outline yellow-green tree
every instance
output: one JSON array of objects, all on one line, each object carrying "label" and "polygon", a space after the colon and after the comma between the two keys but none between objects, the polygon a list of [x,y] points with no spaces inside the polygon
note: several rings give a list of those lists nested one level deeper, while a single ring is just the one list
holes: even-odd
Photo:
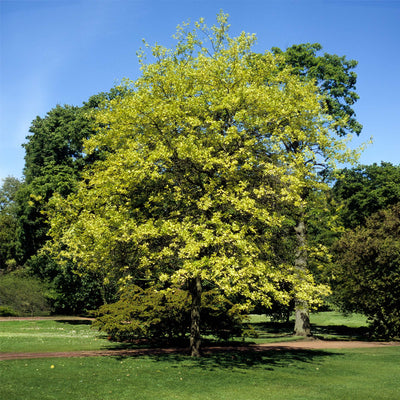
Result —
[{"label": "yellow-green tree", "polygon": [[[272,300],[286,303],[296,293],[309,302],[314,301],[327,288],[316,285],[308,272],[275,257],[274,236],[287,217],[280,210],[304,207],[302,193],[305,186],[312,188],[319,185],[314,167],[306,160],[319,158],[312,146],[303,146],[300,152],[286,152],[285,141],[315,143],[334,159],[341,151],[340,144],[329,135],[328,126],[316,88],[312,82],[303,82],[288,70],[282,68],[273,54],[256,55],[251,51],[256,37],[244,33],[233,39],[228,34],[227,15],[220,13],[217,25],[209,29],[201,19],[190,32],[187,25],[178,28],[175,48],[170,50],[156,44],[151,50],[154,62],[147,62],[143,52],[140,56],[142,75],[136,82],[127,81],[122,84],[131,89],[127,96],[109,101],[95,114],[100,131],[86,142],[86,151],[90,153],[103,149],[107,150],[108,156],[87,169],[78,191],[67,199],[54,198],[51,216],[51,234],[53,238],[53,251],[59,258],[72,259],[84,268],[118,276],[122,285],[127,282],[142,279],[165,285],[171,282],[189,288],[192,298],[191,354],[199,356],[200,336],[199,331],[201,290],[204,281],[212,282],[226,294],[239,294],[250,301],[260,301],[268,306]],[[281,291],[283,281],[294,291]]]}]

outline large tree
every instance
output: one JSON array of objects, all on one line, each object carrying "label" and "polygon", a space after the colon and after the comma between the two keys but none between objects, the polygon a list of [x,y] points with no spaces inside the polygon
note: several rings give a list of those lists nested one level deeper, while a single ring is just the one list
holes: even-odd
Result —
[{"label": "large tree", "polygon": [[[302,196],[303,188],[321,188],[321,182],[314,168],[320,152],[334,160],[345,156],[342,143],[330,134],[318,91],[313,82],[303,81],[289,70],[281,68],[282,59],[269,53],[259,56],[252,53],[253,35],[242,34],[234,39],[229,37],[226,15],[219,14],[218,25],[209,29],[201,20],[191,32],[185,26],[178,29],[176,47],[170,50],[157,45],[151,49],[156,61],[149,63],[141,56],[142,76],[135,82],[124,82],[131,89],[130,95],[110,101],[95,115],[100,131],[86,142],[87,153],[107,149],[107,157],[86,170],[77,192],[64,199],[60,196],[54,198],[52,217],[53,252],[61,259],[78,261],[83,267],[122,278],[121,284],[130,280],[146,280],[163,285],[172,282],[187,287],[192,297],[191,353],[199,356],[200,337],[199,333],[201,292],[204,281],[212,282],[226,294],[239,293],[250,300],[263,301],[267,306],[273,300],[285,303],[296,293],[305,301],[309,302],[326,289],[316,285],[306,269],[300,270],[288,262],[277,263],[272,239],[287,218],[281,211],[290,207],[306,207],[306,201]],[[285,147],[287,142],[308,143],[301,146],[301,151],[288,153]],[[285,282],[292,288],[290,292],[280,290]]]},{"label": "large tree", "polygon": [[356,91],[356,86],[357,76],[354,70],[358,63],[356,60],[349,60],[345,57],[327,53],[321,54],[323,47],[318,43],[305,43],[293,45],[284,51],[276,47],[271,48],[273,53],[284,57],[284,66],[291,66],[295,74],[306,80],[314,80],[320,91],[323,96],[326,112],[337,121],[340,122],[334,129],[339,136],[345,136],[350,133],[361,134],[362,126],[356,119],[356,115],[353,106],[359,97]]},{"label": "large tree", "polygon": [[[344,57],[326,53],[320,56],[322,46],[317,43],[312,44],[307,43],[292,46],[283,51],[276,47],[272,49],[273,53],[283,57],[282,68],[292,67],[292,72],[303,80],[315,82],[321,94],[321,103],[325,111],[331,118],[330,128],[340,137],[344,137],[354,133],[358,135],[363,127],[355,118],[355,113],[352,107],[358,98],[356,91],[356,74],[353,70],[358,63],[354,60],[348,60]],[[315,253],[315,248],[307,237],[307,227],[313,223],[314,216],[321,207],[321,200],[326,196],[320,195],[315,207],[315,189],[305,186],[300,196],[307,202],[307,207],[300,207],[292,213],[294,224],[293,234],[296,245],[294,262],[299,271],[310,269],[310,253]],[[310,137],[305,137],[300,140],[296,138],[285,139],[284,144],[287,156],[298,153],[304,153],[310,146],[319,157],[312,159],[306,159],[307,163],[319,171],[322,177],[328,175],[332,172],[332,165],[328,162],[330,157],[319,142],[313,142]],[[295,301],[295,335],[306,336],[311,334],[309,315],[309,305],[297,295]],[[287,122],[283,120],[282,124],[284,129]],[[325,219],[327,225],[332,223]]]}]

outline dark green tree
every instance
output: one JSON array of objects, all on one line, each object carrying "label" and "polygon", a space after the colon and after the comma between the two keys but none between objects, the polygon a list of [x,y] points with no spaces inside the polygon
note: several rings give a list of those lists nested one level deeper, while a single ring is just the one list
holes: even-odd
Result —
[{"label": "dark green tree", "polygon": [[22,184],[19,180],[13,177],[8,177],[3,180],[3,183],[0,189],[0,269],[11,268],[11,269],[18,264],[20,249],[20,245],[17,236],[17,230],[18,222],[16,212],[16,203],[15,201],[16,195]]},{"label": "dark green tree", "polygon": [[20,239],[24,252],[24,262],[37,253],[41,249],[48,238],[47,234],[48,226],[44,212],[48,201],[55,192],[64,197],[74,191],[83,168],[101,157],[99,152],[93,152],[88,156],[84,151],[83,142],[94,134],[96,130],[93,119],[90,115],[90,111],[101,107],[106,100],[122,97],[127,90],[116,87],[107,92],[94,95],[80,107],[67,105],[62,106],[58,105],[47,113],[45,117],[36,117],[31,126],[27,141],[23,146],[25,150],[25,165],[24,169],[25,185],[19,191],[17,196],[20,230]]},{"label": "dark green tree", "polygon": [[400,202],[400,165],[396,166],[386,162],[382,162],[381,165],[364,165],[349,169],[343,169],[341,178],[334,184],[333,193],[336,200],[341,206],[340,215],[343,225],[347,228],[353,229],[358,226],[364,224],[367,217],[376,212],[382,209]]},{"label": "dark green tree", "polygon": [[344,310],[360,312],[366,315],[371,321],[374,334],[380,337],[389,338],[400,338],[400,203],[378,212],[366,218],[365,224],[345,233],[334,247],[335,261],[333,286],[335,297]]},{"label": "dark green tree", "polygon": [[292,66],[295,73],[307,80],[315,80],[325,98],[327,112],[336,119],[348,118],[347,124],[337,126],[337,134],[341,136],[351,133],[360,134],[363,126],[355,119],[356,115],[353,106],[359,98],[356,92],[356,85],[357,75],[353,70],[357,66],[358,62],[354,60],[347,60],[345,56],[339,56],[335,54],[325,53],[321,55],[322,46],[318,43],[306,43],[291,46],[284,51],[276,47],[272,48],[273,53],[282,55],[284,58],[284,64]]},{"label": "dark green tree", "polygon": [[[326,112],[335,121],[341,123],[331,124],[337,135],[341,137],[352,133],[359,134],[362,128],[361,124],[355,119],[355,113],[352,107],[358,98],[355,88],[357,76],[353,70],[358,63],[354,60],[347,60],[346,57],[329,54],[319,55],[323,47],[317,43],[312,44],[307,43],[292,46],[283,51],[277,47],[272,48],[273,53],[282,57],[282,69],[290,65],[294,73],[306,81],[315,81],[322,95],[322,102]],[[307,248],[310,244],[307,234],[309,225],[313,223],[315,213],[312,198],[320,197],[305,187],[301,197],[308,202],[311,207],[292,211],[293,221],[294,221],[292,235],[295,243],[294,250],[294,264],[300,273],[310,269],[309,254]],[[307,336],[311,334],[308,304],[296,296],[295,301],[296,316],[295,321],[295,334],[301,336]],[[311,146],[315,147],[315,144],[298,141],[292,141],[285,143],[287,153],[296,154]],[[321,176],[329,175],[331,168],[327,158],[320,156],[318,160],[314,160],[314,168],[320,171]],[[317,152],[322,155],[324,150],[317,148]],[[285,129],[286,124],[284,120],[281,129]],[[320,209],[320,203],[315,208]]]},{"label": "dark green tree", "polygon": [[37,117],[32,123],[27,141],[23,146],[25,150],[25,165],[24,169],[25,183],[20,186],[15,196],[17,224],[17,239],[20,246],[20,263],[25,265],[34,275],[53,284],[59,294],[58,298],[53,299],[56,311],[67,313],[73,313],[81,311],[86,308],[94,308],[102,304],[107,296],[104,292],[98,277],[84,277],[75,270],[74,266],[63,267],[54,262],[48,254],[42,253],[43,248],[48,239],[48,228],[46,210],[49,199],[56,193],[65,197],[74,191],[79,181],[83,168],[101,158],[101,152],[95,152],[88,156],[84,151],[83,142],[96,133],[96,128],[90,115],[91,110],[101,108],[104,101],[124,95],[122,91],[117,87],[108,92],[92,96],[81,107],[68,105],[62,106],[58,105],[47,113],[45,117]]}]

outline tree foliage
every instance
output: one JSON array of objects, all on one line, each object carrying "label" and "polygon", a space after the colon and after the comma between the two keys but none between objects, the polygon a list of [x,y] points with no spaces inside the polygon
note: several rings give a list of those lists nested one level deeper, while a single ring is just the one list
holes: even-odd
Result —
[{"label": "tree foliage", "polygon": [[396,166],[382,161],[381,165],[374,164],[366,166],[362,165],[355,168],[343,170],[340,177],[334,185],[333,192],[336,201],[341,205],[340,216],[345,227],[353,229],[360,225],[364,224],[366,218],[382,209],[400,202],[400,166]]},{"label": "tree foliage", "polygon": [[334,293],[344,309],[363,313],[370,318],[375,335],[387,338],[400,337],[400,207],[400,203],[369,216],[365,221],[365,225],[356,228],[345,233],[334,247],[335,260],[334,279]]},{"label": "tree foliage", "polygon": [[[344,57],[325,53],[323,57],[317,54],[323,47],[317,43],[294,45],[288,48],[284,52],[278,48],[272,48],[273,53],[283,57],[282,68],[291,67],[294,74],[299,76],[301,80],[315,82],[321,95],[320,100],[322,106],[331,119],[330,127],[339,137],[346,136],[352,132],[359,134],[362,128],[355,118],[355,112],[351,107],[359,96],[355,93],[356,75],[352,70],[358,63],[353,60],[349,61]],[[309,270],[319,270],[312,264],[327,260],[326,249],[309,235],[315,224],[315,215],[318,214],[324,222],[318,221],[318,225],[333,225],[332,215],[326,212],[327,206],[326,198],[327,188],[314,186],[318,180],[314,176],[310,185],[305,185],[300,194],[305,203],[301,206],[293,209],[290,212],[294,221],[294,229],[289,235],[293,237],[294,249],[294,264],[299,271]],[[321,177],[329,176],[334,169],[329,161],[331,157],[322,144],[311,136],[308,136],[300,139],[294,138],[285,141],[284,145],[288,156],[299,153],[304,154],[311,148],[313,153],[319,157],[304,158],[307,171],[301,178],[304,183],[311,169],[318,170]],[[309,319],[309,305],[301,296],[295,295],[295,335],[306,336],[311,335],[311,327]],[[322,214],[321,209],[325,210]]]},{"label": "tree foliage", "polygon": [[[102,331],[107,333],[112,340],[132,340],[145,338],[158,341],[165,340],[183,339],[187,337],[190,331],[191,319],[191,299],[188,291],[177,288],[171,288],[164,290],[157,290],[153,288],[142,289],[137,286],[129,286],[123,292],[120,298],[116,303],[104,305],[96,312],[97,318],[93,325]],[[240,312],[239,308],[229,301],[214,289],[202,294],[201,319],[202,323],[201,330],[203,334],[213,335],[225,340],[232,336],[240,336],[242,332],[244,317]]]},{"label": "tree foliage", "polygon": [[355,91],[357,75],[353,70],[357,65],[357,61],[353,60],[347,60],[345,56],[339,56],[334,54],[324,53],[324,55],[317,54],[322,50],[322,46],[318,43],[305,43],[291,46],[284,51],[276,47],[272,48],[273,54],[284,55],[284,66],[291,65],[295,73],[304,79],[315,81],[324,97],[324,104],[329,115],[339,121],[345,119],[345,123],[342,122],[335,127],[336,133],[342,137],[350,133],[360,134],[362,126],[355,118],[356,114],[352,107],[359,97]]},{"label": "tree foliage", "polygon": [[51,291],[49,287],[44,284],[38,279],[27,275],[18,271],[14,271],[7,274],[0,274],[0,305],[5,308],[2,310],[8,309],[15,315],[38,315],[51,313],[51,306],[49,301],[49,296],[51,296]]},{"label": "tree foliage", "polygon": [[[290,282],[289,287],[305,300],[311,301],[326,289],[315,285],[311,274],[284,261],[277,263],[272,239],[287,218],[282,209],[305,207],[307,203],[302,193],[306,189],[312,190],[325,188],[315,167],[322,156],[333,168],[334,162],[350,159],[344,143],[331,132],[343,122],[328,116],[322,107],[322,99],[313,82],[300,79],[290,68],[281,68],[285,58],[268,53],[257,55],[251,51],[255,36],[243,33],[237,38],[229,38],[226,15],[220,13],[217,25],[209,29],[201,19],[190,32],[187,26],[178,28],[176,48],[170,50],[158,45],[150,49],[156,61],[149,63],[141,54],[142,76],[135,82],[123,82],[130,94],[105,103],[104,108],[94,114],[100,130],[85,143],[88,154],[107,148],[107,156],[85,171],[77,192],[64,199],[60,196],[54,197],[51,218],[52,250],[61,259],[76,261],[85,268],[121,278],[121,284],[139,279],[147,279],[163,283],[188,284],[193,299],[200,294],[202,281],[209,280],[227,295],[239,293],[251,301],[260,301],[269,306],[273,299],[283,303],[290,301],[292,294],[281,290],[283,282]],[[296,151],[288,151],[288,146],[296,147]]]},{"label": "tree foliage", "polygon": [[16,200],[16,195],[22,184],[19,180],[13,177],[8,177],[3,180],[3,183],[0,189],[0,269],[13,269],[18,263],[21,247],[18,238],[18,222]]}]

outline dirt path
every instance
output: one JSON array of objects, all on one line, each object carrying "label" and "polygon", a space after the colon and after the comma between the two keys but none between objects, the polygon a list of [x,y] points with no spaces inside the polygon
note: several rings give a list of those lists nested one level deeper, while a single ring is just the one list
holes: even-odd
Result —
[{"label": "dirt path", "polygon": [[[217,352],[237,351],[253,351],[257,352],[264,351],[301,350],[347,349],[352,348],[366,348],[377,347],[400,346],[400,342],[374,342],[352,341],[336,341],[311,340],[305,341],[282,342],[244,346],[222,346],[204,347],[202,351],[206,354]],[[58,358],[108,356],[120,356],[118,357],[149,355],[176,354],[189,354],[188,349],[182,348],[166,348],[162,349],[142,349],[120,350],[104,350],[82,351],[60,352],[24,353],[0,353],[0,361],[7,360],[42,358]]]}]

